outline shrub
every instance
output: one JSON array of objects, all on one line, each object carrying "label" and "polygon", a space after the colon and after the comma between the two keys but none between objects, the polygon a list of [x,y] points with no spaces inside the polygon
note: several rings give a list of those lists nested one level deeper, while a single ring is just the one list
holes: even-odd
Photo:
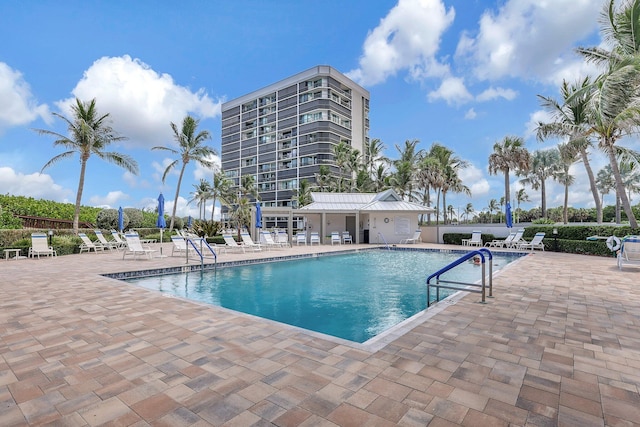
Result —
[{"label": "shrub", "polygon": [[129,221],[126,227],[134,229],[137,228],[144,227],[144,219],[143,214],[141,210],[136,208],[124,208],[123,211]]},{"label": "shrub", "polygon": [[[118,221],[119,215],[118,210],[114,209],[104,209],[99,212],[96,218],[96,224],[97,228],[105,230],[114,229],[118,229]],[[126,212],[123,215],[124,228],[127,229],[129,226],[129,218]]]},{"label": "shrub", "polygon": [[222,229],[222,225],[220,221],[215,221],[197,220],[193,222],[193,232],[201,237],[211,237],[219,234]]}]

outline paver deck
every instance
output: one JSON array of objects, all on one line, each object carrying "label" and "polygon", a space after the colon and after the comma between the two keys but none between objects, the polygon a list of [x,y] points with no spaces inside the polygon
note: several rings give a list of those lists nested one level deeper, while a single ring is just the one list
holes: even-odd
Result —
[{"label": "paver deck", "polygon": [[[373,349],[218,308],[174,298],[98,275],[104,273],[184,264],[184,258],[171,257],[148,260],[124,260],[116,253],[71,255],[37,260],[0,261],[0,425],[129,426],[299,426],[548,426],[640,426],[640,268],[628,267],[619,272],[613,258],[537,252],[500,271],[494,279],[494,298],[482,306],[474,293],[437,305],[437,314],[425,318]],[[220,261],[298,252],[345,249],[331,246],[314,246],[277,251],[222,255]]]}]

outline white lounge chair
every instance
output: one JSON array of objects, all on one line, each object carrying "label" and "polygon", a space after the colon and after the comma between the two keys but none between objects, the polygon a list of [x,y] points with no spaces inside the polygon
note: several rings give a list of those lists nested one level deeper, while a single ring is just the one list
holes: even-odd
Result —
[{"label": "white lounge chair", "polygon": [[342,233],[342,241],[345,245],[348,241],[348,243],[352,244],[353,242],[352,238],[349,232],[347,231],[346,231]]},{"label": "white lounge chair", "polygon": [[110,250],[114,249],[118,249],[119,245],[116,241],[108,241],[100,230],[94,230],[94,232],[97,238],[99,243],[105,248]]},{"label": "white lounge chair", "polygon": [[621,246],[619,252],[617,256],[617,262],[619,269],[623,269],[622,268],[624,264],[635,265],[640,266],[640,236],[634,235],[636,236],[628,236],[622,239]]},{"label": "white lounge chair", "polygon": [[310,245],[313,245],[313,243],[317,243],[319,246],[321,242],[320,237],[318,232],[311,232],[310,235],[310,239],[309,241]]},{"label": "white lounge chair", "polygon": [[505,247],[510,248],[514,248],[520,243],[528,243],[523,239],[523,235],[525,231],[525,229],[523,228],[516,230],[516,234],[509,243],[505,245]]},{"label": "white lounge chair", "polygon": [[123,240],[119,232],[115,230],[111,230],[111,233],[114,240],[119,246],[118,245],[118,249],[122,249],[126,248],[126,241]]},{"label": "white lounge chair", "polygon": [[488,242],[484,245],[487,247],[508,247],[516,236],[517,232],[513,231],[504,239],[495,239],[490,242]]},{"label": "white lounge chair", "polygon": [[223,234],[223,238],[225,242],[224,250],[227,251],[234,251],[238,252],[240,251],[244,253],[245,253],[245,250],[244,245],[239,245],[233,237],[233,236],[227,234]]},{"label": "white lounge chair", "polygon": [[171,256],[174,256],[175,253],[184,255],[188,252],[190,254],[195,252],[194,248],[188,244],[186,239],[181,236],[171,236],[171,240],[173,244]]},{"label": "white lounge chair", "polygon": [[300,245],[298,244],[302,243],[305,245],[307,244],[306,233],[304,232],[298,232],[295,237],[295,238],[296,245]]},{"label": "white lounge chair", "polygon": [[28,257],[34,258],[36,255],[39,259],[40,255],[51,256],[57,256],[57,252],[53,248],[52,246],[48,246],[47,234],[43,233],[32,233],[31,236],[32,245],[29,249],[28,253]]},{"label": "white lounge chair", "polygon": [[128,255],[132,255],[135,260],[139,255],[143,255],[151,259],[156,251],[147,246],[143,246],[139,237],[138,233],[125,233],[125,241],[127,246],[123,253],[123,259]]},{"label": "white lounge chair", "polygon": [[289,247],[291,246],[289,242],[289,237],[287,232],[283,230],[278,230],[275,235],[274,241],[275,239],[276,243],[278,243],[284,247]]},{"label": "white lounge chair", "polygon": [[83,243],[80,246],[80,253],[87,252],[91,252],[92,250],[96,253],[99,251],[103,252],[106,247],[99,242],[92,242],[85,233],[78,233],[78,236],[82,239]]},{"label": "white lounge chair", "polygon": [[270,232],[265,230],[260,232],[260,244],[266,247],[267,249],[272,248],[281,248],[284,246],[273,239],[273,237]]},{"label": "white lounge chair", "polygon": [[421,230],[415,230],[413,236],[409,238],[401,239],[399,243],[402,244],[412,244],[416,243],[421,240]]},{"label": "white lounge chair", "polygon": [[260,244],[254,242],[248,232],[241,232],[241,236],[245,248],[250,248],[254,250],[255,251],[261,251],[262,249]]},{"label": "white lounge chair", "polygon": [[337,232],[331,232],[331,245],[333,245],[335,243],[342,244],[340,233],[336,231]]},{"label": "white lounge chair", "polygon": [[483,244],[482,239],[482,235],[481,231],[474,230],[470,239],[462,239],[462,245],[465,246],[482,246]]},{"label": "white lounge chair", "polygon": [[543,240],[545,236],[545,232],[539,232],[534,235],[534,237],[531,241],[522,243],[522,242],[516,244],[515,248],[521,250],[528,249],[532,250],[536,249],[540,249],[543,251],[545,250]]}]

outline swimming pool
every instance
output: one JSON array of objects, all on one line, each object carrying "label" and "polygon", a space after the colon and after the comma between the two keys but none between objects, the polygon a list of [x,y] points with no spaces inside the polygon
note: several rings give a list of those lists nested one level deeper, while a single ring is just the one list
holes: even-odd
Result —
[{"label": "swimming pool", "polygon": [[[127,281],[146,288],[238,311],[360,343],[364,342],[412,316],[426,308],[426,277],[460,257],[460,253],[449,253],[429,251],[379,250],[369,250],[337,255],[330,255],[276,262],[259,263],[229,268],[219,268],[214,272],[197,272],[131,279]],[[448,280],[475,282],[481,279],[481,267],[466,263],[445,274]],[[520,256],[505,256],[494,256],[494,272]]]}]

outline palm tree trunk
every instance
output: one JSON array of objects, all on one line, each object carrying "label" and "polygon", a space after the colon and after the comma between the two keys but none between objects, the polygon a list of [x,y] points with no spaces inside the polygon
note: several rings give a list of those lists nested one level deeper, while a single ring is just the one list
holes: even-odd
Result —
[{"label": "palm tree trunk", "polygon": [[568,224],[568,201],[569,189],[569,185],[565,183],[564,196],[564,203],[563,216],[563,220],[564,224]]},{"label": "palm tree trunk", "polygon": [[214,195],[213,200],[213,202],[211,216],[211,221],[214,221],[215,206],[216,200],[217,199]]},{"label": "palm tree trunk", "polygon": [[186,163],[183,162],[181,170],[177,184],[173,207],[172,211],[172,215],[170,224],[169,231],[172,231],[174,226],[177,207],[179,194],[181,183],[183,177],[184,171],[186,167]]},{"label": "palm tree trunk", "polygon": [[504,184],[505,186],[505,207],[507,203],[510,203],[510,189],[509,172],[509,168],[505,168],[504,178],[505,182]]},{"label": "palm tree trunk", "polygon": [[597,214],[597,223],[600,224],[603,222],[603,206],[599,196],[593,172],[586,149],[583,148],[579,151],[586,171],[589,179],[590,187],[593,196]]},{"label": "palm tree trunk", "polygon": [[446,193],[444,190],[442,194],[443,206],[443,224],[447,225],[447,218],[446,199]]},{"label": "palm tree trunk", "polygon": [[542,210],[541,215],[544,220],[545,219],[547,218],[546,207],[546,190],[545,179],[541,179],[541,198],[542,196],[541,207]]},{"label": "palm tree trunk", "polygon": [[632,229],[638,228],[637,220],[634,215],[629,202],[621,176],[618,164],[614,150],[610,149],[608,152],[610,162],[614,175],[616,182],[616,187],[617,193],[621,200],[622,206],[629,221]]},{"label": "palm tree trunk", "polygon": [[86,167],[88,157],[86,158],[83,157],[81,161],[81,167],[78,188],[77,192],[74,212],[73,225],[73,231],[76,236],[79,231],[79,219],[81,203],[82,196],[85,177]]}]

